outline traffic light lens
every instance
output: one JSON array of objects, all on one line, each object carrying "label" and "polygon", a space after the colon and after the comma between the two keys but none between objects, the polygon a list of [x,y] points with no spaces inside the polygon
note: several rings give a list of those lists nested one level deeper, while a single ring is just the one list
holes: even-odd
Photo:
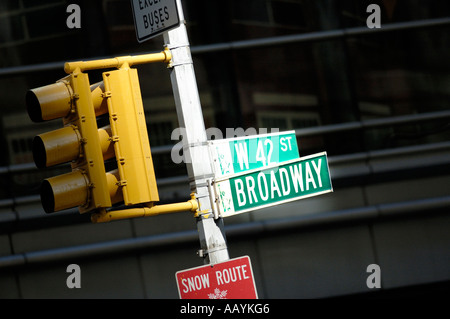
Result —
[{"label": "traffic light lens", "polygon": [[38,168],[43,168],[47,167],[46,162],[47,164],[47,156],[44,143],[40,136],[36,136],[33,140],[32,144],[32,148],[33,158],[35,163]]},{"label": "traffic light lens", "polygon": [[33,158],[38,168],[43,168],[75,160],[77,160],[80,154],[80,136],[78,130],[75,126],[70,125],[60,129],[38,135],[33,140],[32,148]]},{"label": "traffic light lens", "polygon": [[30,117],[34,122],[40,122],[59,118],[67,116],[71,110],[72,100],[71,98],[72,94],[71,90],[65,82],[56,82],[56,83],[30,90],[26,94],[26,98],[27,110]]},{"label": "traffic light lens", "polygon": [[42,113],[39,100],[38,99],[35,93],[31,90],[26,93],[26,103],[27,109],[30,119],[34,122],[43,122]]},{"label": "traffic light lens", "polygon": [[49,181],[48,180],[44,180],[41,185],[40,192],[41,200],[44,210],[47,214],[55,212],[55,200],[53,190],[51,185]]}]

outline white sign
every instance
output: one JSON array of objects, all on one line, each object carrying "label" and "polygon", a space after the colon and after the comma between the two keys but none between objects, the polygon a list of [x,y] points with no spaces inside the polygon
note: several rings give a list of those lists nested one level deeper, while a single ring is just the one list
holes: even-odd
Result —
[{"label": "white sign", "polygon": [[178,26],[180,22],[179,17],[176,0],[132,0],[132,7],[137,39],[139,43],[143,42],[153,37]]}]

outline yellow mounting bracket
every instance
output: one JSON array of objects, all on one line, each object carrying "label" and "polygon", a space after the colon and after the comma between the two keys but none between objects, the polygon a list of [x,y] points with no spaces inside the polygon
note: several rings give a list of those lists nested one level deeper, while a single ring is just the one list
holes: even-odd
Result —
[{"label": "yellow mounting bracket", "polygon": [[158,53],[154,53],[141,55],[131,56],[125,56],[105,59],[88,61],[68,62],[65,63],[64,70],[67,74],[71,74],[73,72],[78,69],[80,72],[97,69],[112,68],[122,68],[122,66],[126,66],[130,67],[134,65],[141,64],[151,63],[156,62],[164,62],[168,64],[171,62],[172,56],[169,48],[166,48],[165,50]]},{"label": "yellow mounting bracket", "polygon": [[111,211],[106,211],[106,209],[102,209],[98,212],[91,215],[91,220],[93,223],[108,222],[114,220],[126,219],[131,218],[149,216],[154,216],[162,214],[174,213],[187,211],[196,212],[198,209],[198,203],[196,199],[195,194],[191,193],[191,199],[186,202],[169,204],[157,205],[152,204],[154,203],[148,203],[148,206]]}]

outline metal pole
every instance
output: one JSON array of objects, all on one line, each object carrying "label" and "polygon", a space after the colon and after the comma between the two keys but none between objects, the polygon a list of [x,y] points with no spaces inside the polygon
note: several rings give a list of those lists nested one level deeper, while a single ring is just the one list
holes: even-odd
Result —
[{"label": "metal pole", "polygon": [[192,193],[194,192],[199,204],[199,212],[196,217],[196,221],[201,247],[198,255],[204,258],[205,264],[222,262],[229,259],[225,235],[223,229],[223,222],[221,218],[215,219],[213,208],[210,201],[209,187],[213,174],[207,144],[207,138],[193,64],[189,44],[182,7],[181,0],[177,0],[177,4],[181,22],[179,27],[163,34],[165,46],[171,51],[172,58],[170,74],[179,124],[182,129],[183,134],[182,138],[184,157],[186,164]]}]

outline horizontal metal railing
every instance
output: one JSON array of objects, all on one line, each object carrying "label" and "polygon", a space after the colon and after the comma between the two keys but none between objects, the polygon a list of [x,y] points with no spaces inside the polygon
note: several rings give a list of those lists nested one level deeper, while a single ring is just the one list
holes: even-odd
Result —
[{"label": "horizontal metal railing", "polygon": [[[296,129],[296,136],[302,137],[316,135],[336,133],[345,131],[372,128],[385,126],[406,124],[446,118],[450,118],[450,111],[441,111],[439,112],[434,112],[419,114],[400,116],[380,119],[376,119],[354,122],[329,125],[308,128]],[[427,144],[415,146],[358,153],[336,156],[329,159],[330,164],[341,163],[346,161],[351,162],[362,158],[366,159],[394,155],[398,155],[414,153],[420,153],[425,151],[450,149],[450,142],[443,142],[441,143]],[[32,171],[38,171],[34,163],[27,163],[25,164],[12,165],[0,167],[0,175],[5,174],[11,174],[24,173]],[[0,207],[11,207],[16,205],[37,202],[40,200],[38,195],[13,198],[0,200]],[[188,176],[174,176],[176,177],[162,178],[157,180],[158,185],[162,187],[181,183],[188,182]],[[173,145],[167,145],[152,148],[152,155],[168,153],[172,151]]]},{"label": "horizontal metal railing", "polygon": [[[362,35],[405,30],[440,26],[450,24],[450,17],[443,18],[428,19],[405,22],[385,24],[380,28],[371,29],[366,27],[359,27],[321,31],[306,33],[255,39],[203,45],[191,46],[191,54],[213,53],[213,52],[254,48],[279,45],[301,42],[320,41],[328,40],[352,36],[358,36]],[[0,76],[16,76],[36,72],[48,71],[60,69],[63,70],[65,61],[60,61],[31,65],[8,67],[0,69]],[[103,59],[109,57],[98,57],[97,59]]]},{"label": "horizontal metal railing", "polygon": [[[441,111],[392,117],[351,122],[327,125],[305,128],[295,130],[296,136],[301,137],[342,132],[344,131],[373,128],[385,126],[408,124],[440,119],[450,118],[450,110],[446,111]],[[0,167],[0,174],[23,173],[36,170],[37,169],[34,163],[26,163],[22,164],[18,164]],[[176,145],[166,145],[162,146],[152,147],[152,155],[170,153],[175,146]],[[177,181],[174,179],[161,179],[161,183],[165,184],[170,183],[170,180]]]},{"label": "horizontal metal railing", "polygon": [[[367,206],[356,208],[306,215],[257,221],[225,226],[224,230],[228,238],[239,237],[251,237],[269,235],[275,232],[284,232],[303,228],[337,223],[354,222],[366,222],[402,214],[417,214],[424,213],[429,214],[431,210],[440,210],[450,207],[450,196],[439,197]],[[33,266],[48,263],[111,255],[122,253],[132,253],[152,249],[161,249],[167,247],[178,247],[182,245],[195,245],[198,241],[198,234],[196,230],[185,231],[115,240],[97,243],[93,243],[69,247],[64,247],[45,250],[26,252],[0,257],[0,269],[13,268],[23,266]]]},{"label": "horizontal metal railing", "polygon": [[[370,166],[370,161],[378,160],[387,157],[392,157],[411,156],[415,154],[424,154],[432,152],[450,152],[450,142],[440,142],[438,143],[419,145],[397,148],[363,152],[334,156],[330,156],[328,160],[332,171],[334,165],[340,165],[348,163],[353,163],[357,161],[363,161],[365,166]],[[0,208],[13,207],[12,206],[36,203],[40,201],[39,195],[32,195],[30,196],[25,196],[0,200]],[[158,186],[161,187],[172,185],[178,185],[189,182],[187,174],[186,175],[157,179]],[[360,172],[347,172],[339,175],[339,178],[354,177],[359,174],[363,174]],[[437,160],[436,165],[442,165],[441,160]],[[431,164],[428,162],[422,164],[427,167]],[[446,163],[450,163],[450,156],[446,162]],[[366,171],[372,171],[370,168]],[[345,174],[350,174],[349,176],[345,176]],[[77,213],[75,209],[72,212]]]},{"label": "horizontal metal railing", "polygon": [[371,29],[367,27],[359,27],[340,29],[312,32],[306,33],[272,37],[238,41],[223,43],[204,45],[194,46],[191,50],[193,54],[208,53],[219,51],[245,49],[270,46],[281,45],[301,42],[322,41],[354,36],[364,35],[421,28],[432,27],[450,24],[450,18],[444,18],[428,19],[405,22],[387,24],[383,24],[381,28]]},{"label": "horizontal metal railing", "polygon": [[295,130],[297,136],[302,136],[302,137],[314,135],[337,133],[345,131],[363,129],[367,129],[386,126],[407,124],[441,119],[450,118],[450,110],[424,113],[390,117],[386,117],[375,119],[365,120],[343,123],[328,125],[305,128]]}]

